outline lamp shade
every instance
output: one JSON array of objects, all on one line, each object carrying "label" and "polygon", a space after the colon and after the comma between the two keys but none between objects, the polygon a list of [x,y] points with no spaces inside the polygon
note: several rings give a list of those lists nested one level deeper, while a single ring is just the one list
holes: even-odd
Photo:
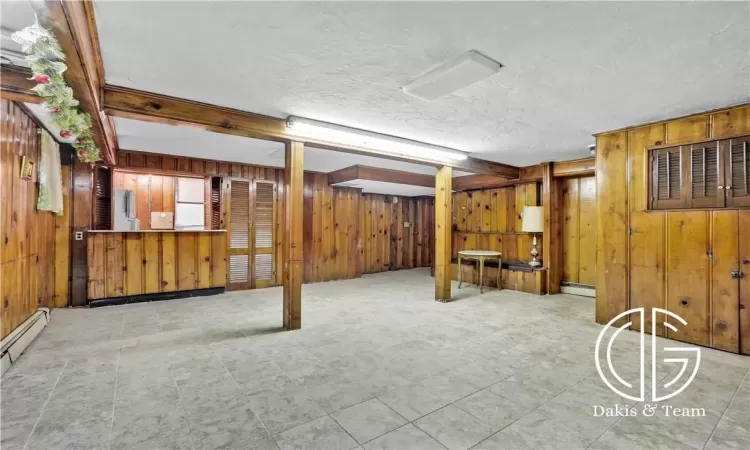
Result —
[{"label": "lamp shade", "polygon": [[522,217],[522,231],[525,232],[538,233],[543,232],[543,207],[537,206],[524,206]]}]

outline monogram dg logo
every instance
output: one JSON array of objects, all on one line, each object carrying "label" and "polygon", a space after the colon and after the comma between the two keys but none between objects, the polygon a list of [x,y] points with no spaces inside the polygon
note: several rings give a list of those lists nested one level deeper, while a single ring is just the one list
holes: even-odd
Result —
[{"label": "monogram dg logo", "polygon": [[[631,309],[619,314],[607,323],[598,336],[595,347],[595,361],[597,370],[601,378],[612,391],[627,399],[635,401],[644,401],[646,396],[645,343],[645,311],[643,307]],[[666,317],[663,324],[670,331],[675,332],[679,331],[668,319],[673,319],[683,326],[688,324],[682,317],[667,310],[653,307],[651,317],[651,401],[657,402],[674,397],[686,389],[690,384],[696,375],[700,364],[700,348],[688,347],[665,347],[660,350],[678,355],[683,354],[694,354],[694,357],[665,357],[663,361],[670,364],[677,363],[683,364],[676,376],[661,386],[657,386],[657,345],[656,332],[659,313]],[[622,378],[615,369],[612,359],[612,351],[613,345],[622,331],[630,328],[634,322],[631,320],[615,329],[613,324],[624,318],[629,319],[636,314],[641,325],[639,333],[640,340],[639,357],[640,366],[639,377],[638,396],[621,391],[624,388],[633,389],[633,384]],[[673,391],[663,395],[659,395],[660,390],[667,390],[675,385],[683,376],[689,367],[691,359],[695,359],[695,365],[688,379],[681,385]],[[600,353],[603,341],[608,330],[615,330],[609,338],[606,344],[606,356],[608,375],[602,370]],[[610,381],[610,377],[614,378],[615,384]]]}]

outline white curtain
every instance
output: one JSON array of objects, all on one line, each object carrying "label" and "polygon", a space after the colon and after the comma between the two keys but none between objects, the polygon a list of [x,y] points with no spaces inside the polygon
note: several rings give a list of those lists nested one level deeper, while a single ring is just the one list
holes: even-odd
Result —
[{"label": "white curtain", "polygon": [[60,156],[58,143],[45,131],[41,132],[41,151],[39,169],[39,195],[37,205],[37,210],[51,211],[59,215],[63,214],[63,191]]}]

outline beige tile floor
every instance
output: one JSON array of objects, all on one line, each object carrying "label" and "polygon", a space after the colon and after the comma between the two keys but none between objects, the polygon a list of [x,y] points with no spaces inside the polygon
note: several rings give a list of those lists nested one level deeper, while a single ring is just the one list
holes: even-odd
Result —
[{"label": "beige tile floor", "polygon": [[[355,280],[304,285],[302,331],[281,332],[281,288],[239,292],[212,297],[93,309],[56,310],[50,325],[2,380],[0,411],[2,450],[63,448],[120,449],[193,448],[258,449],[466,449],[525,448],[574,449],[717,449],[750,448],[750,358],[704,349],[698,377],[685,392],[667,402],[673,406],[704,407],[705,417],[593,417],[593,405],[633,404],[608,390],[595,371],[593,346],[601,327],[593,322],[593,299],[563,295],[539,297],[511,291],[488,291],[481,295],[473,285],[454,292],[456,300],[447,304],[433,302],[433,281],[425,269],[371,275]],[[637,334],[626,331],[612,352],[623,377],[638,373]],[[665,377],[673,368],[658,362],[659,373]]]}]

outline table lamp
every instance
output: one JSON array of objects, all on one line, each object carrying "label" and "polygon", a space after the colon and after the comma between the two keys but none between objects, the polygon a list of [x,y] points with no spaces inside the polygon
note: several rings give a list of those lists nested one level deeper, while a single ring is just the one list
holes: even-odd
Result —
[{"label": "table lamp", "polygon": [[539,206],[524,206],[522,214],[522,231],[525,232],[533,233],[533,240],[531,253],[532,259],[529,263],[530,266],[537,267],[541,265],[537,258],[538,254],[537,245],[537,238],[536,234],[543,232],[543,208]]}]

